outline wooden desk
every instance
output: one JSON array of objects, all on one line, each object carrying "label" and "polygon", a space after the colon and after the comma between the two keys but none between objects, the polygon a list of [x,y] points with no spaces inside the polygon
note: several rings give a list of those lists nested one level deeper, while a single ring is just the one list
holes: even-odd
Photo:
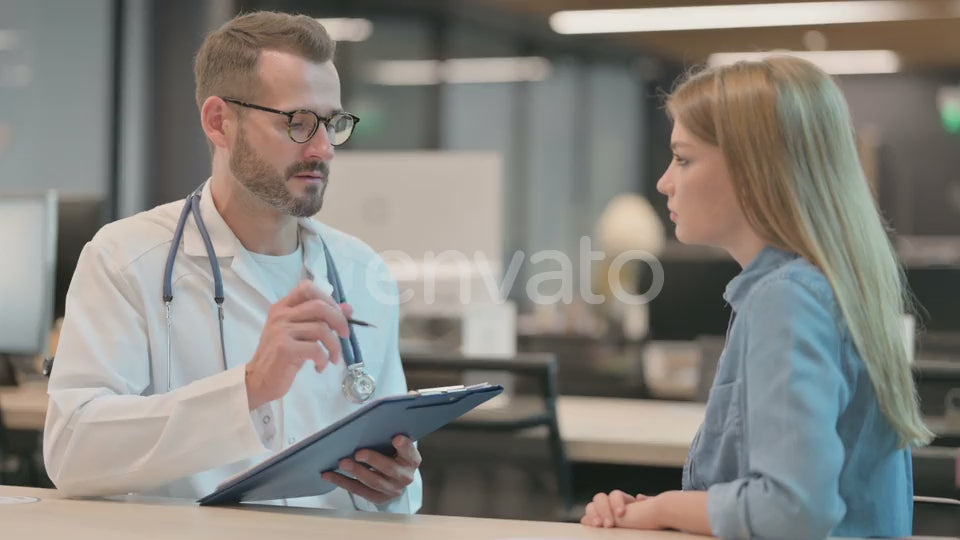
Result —
[{"label": "wooden desk", "polygon": [[128,540],[132,538],[167,538],[207,540],[265,540],[271,538],[377,538],[395,540],[487,540],[527,537],[601,539],[670,540],[704,538],[674,532],[587,528],[578,524],[418,515],[383,514],[260,506],[242,508],[200,507],[188,501],[134,498],[124,500],[63,500],[56,491],[0,486],[0,497],[37,497],[40,501],[26,504],[0,505],[0,530],[5,538],[60,538],[74,540]]},{"label": "wooden desk", "polygon": [[570,396],[560,396],[557,404],[559,429],[570,461],[655,466],[683,467],[690,445],[704,417],[706,405],[697,403]]},{"label": "wooden desk", "polygon": [[0,387],[0,408],[2,408],[4,423],[8,429],[33,430],[43,430],[48,398],[46,391],[46,383],[30,382],[14,387]]}]

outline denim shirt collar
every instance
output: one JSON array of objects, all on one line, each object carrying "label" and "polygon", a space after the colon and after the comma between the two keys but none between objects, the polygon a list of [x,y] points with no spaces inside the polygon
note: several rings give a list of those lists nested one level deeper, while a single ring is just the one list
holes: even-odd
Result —
[{"label": "denim shirt collar", "polygon": [[766,275],[783,265],[799,257],[796,253],[783,250],[768,245],[764,247],[752,261],[735,277],[727,285],[723,297],[730,304],[734,311],[738,311],[744,300],[754,284]]}]

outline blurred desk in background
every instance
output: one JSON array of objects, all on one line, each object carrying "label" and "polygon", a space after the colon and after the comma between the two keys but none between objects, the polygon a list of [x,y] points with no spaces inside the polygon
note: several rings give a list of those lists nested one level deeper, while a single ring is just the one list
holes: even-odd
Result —
[{"label": "blurred desk in background", "polygon": [[[682,467],[692,438],[703,419],[704,404],[662,401],[561,396],[557,404],[559,426],[569,459],[576,461]],[[46,385],[31,383],[26,385],[0,389],[0,403],[8,429],[42,431],[47,405]],[[478,409],[466,418],[482,419],[484,415],[523,414],[524,402],[514,399],[507,408]]]},{"label": "blurred desk in background", "polygon": [[4,423],[7,428],[13,430],[31,430],[42,431],[47,407],[47,400],[46,385],[45,381],[23,383],[19,386],[5,387],[0,387],[0,409],[2,409]]},{"label": "blurred desk in background", "polygon": [[689,447],[704,418],[706,404],[668,401],[560,396],[557,406],[560,431],[570,460],[583,462],[682,467],[689,451]]},{"label": "blurred desk in background", "polygon": [[[693,438],[704,418],[705,404],[693,402],[612,398],[560,395],[557,401],[558,422],[569,460],[582,462],[681,467]],[[46,385],[41,382],[30,382],[17,387],[0,387],[0,405],[8,429],[42,431],[47,407]],[[478,409],[468,414],[464,419],[482,419],[484,415],[522,415],[527,405],[520,399],[514,399],[507,407]],[[960,438],[960,429],[948,423],[942,416],[928,416],[927,421],[940,438]]]},{"label": "blurred desk in background", "polygon": [[[573,462],[605,463],[665,467],[682,467],[695,434],[704,419],[705,405],[698,403],[571,396],[560,396],[557,401],[558,424],[568,459]],[[523,417],[542,406],[534,398],[513,398],[503,407],[482,407],[469,412],[462,421],[486,421],[492,418]]]}]

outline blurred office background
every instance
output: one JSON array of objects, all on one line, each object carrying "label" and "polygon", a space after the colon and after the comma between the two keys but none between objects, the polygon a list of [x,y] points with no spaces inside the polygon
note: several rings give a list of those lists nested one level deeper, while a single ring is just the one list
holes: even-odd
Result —
[{"label": "blurred office background", "polygon": [[[79,250],[102,224],[184,196],[209,175],[209,160],[194,101],[192,59],[205,34],[239,12],[262,9],[304,13],[324,20],[339,42],[335,61],[342,80],[344,107],[363,119],[343,152],[358,160],[367,152],[494,156],[498,194],[486,219],[474,224],[479,238],[486,229],[504,267],[514,254],[556,250],[569,256],[578,280],[580,240],[587,236],[610,257],[632,248],[656,253],[665,273],[662,292],[638,313],[622,306],[590,306],[579,300],[533,303],[522,286],[533,273],[555,270],[552,262],[524,262],[514,288],[504,291],[517,313],[507,349],[516,355],[512,364],[490,350],[491,361],[460,370],[437,359],[465,356],[462,314],[440,314],[409,322],[410,380],[423,381],[480,376],[509,381],[513,395],[534,391],[544,399],[543,428],[550,433],[563,397],[703,402],[730,313],[720,294],[739,268],[723,253],[676,244],[655,184],[669,160],[670,124],[663,111],[662,95],[686,69],[722,59],[711,55],[784,49],[810,55],[835,74],[850,103],[866,168],[924,312],[916,324],[916,362],[926,414],[953,419],[938,443],[951,448],[960,438],[947,395],[956,385],[960,354],[960,27],[960,3],[946,0],[786,3],[770,11],[743,11],[732,18],[756,25],[714,23],[688,29],[692,15],[666,11],[592,19],[577,10],[685,7],[731,3],[700,0],[311,0],[0,0],[0,199],[56,190],[56,263],[42,324],[50,327],[63,310],[63,299]],[[559,508],[577,507],[594,490],[615,487],[654,492],[680,485],[675,463],[579,459],[548,435],[540,457],[529,458],[544,469],[536,488],[506,489],[510,493],[558,492]],[[471,488],[461,488],[461,507],[428,498],[429,510],[512,517],[513,502],[482,505]],[[462,204],[464,200],[411,199],[395,210],[418,227],[432,215],[429,208]],[[430,471],[435,486],[457,486],[516,482],[516,475],[465,478]],[[939,468],[917,491],[956,497],[951,469]],[[655,271],[640,263],[618,276],[629,290],[646,290]],[[531,426],[515,418],[479,425],[482,436]],[[25,307],[0,297],[6,317]],[[336,161],[328,205],[336,205]],[[624,224],[644,229],[624,239]],[[400,169],[389,180],[403,182],[408,171]]]}]

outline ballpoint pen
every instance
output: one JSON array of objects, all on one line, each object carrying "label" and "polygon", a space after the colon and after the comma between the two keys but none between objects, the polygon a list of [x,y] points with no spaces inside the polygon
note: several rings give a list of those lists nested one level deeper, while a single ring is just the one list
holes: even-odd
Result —
[{"label": "ballpoint pen", "polygon": [[376,325],[361,320],[351,319],[347,319],[347,322],[350,324],[364,327],[377,328]]}]

